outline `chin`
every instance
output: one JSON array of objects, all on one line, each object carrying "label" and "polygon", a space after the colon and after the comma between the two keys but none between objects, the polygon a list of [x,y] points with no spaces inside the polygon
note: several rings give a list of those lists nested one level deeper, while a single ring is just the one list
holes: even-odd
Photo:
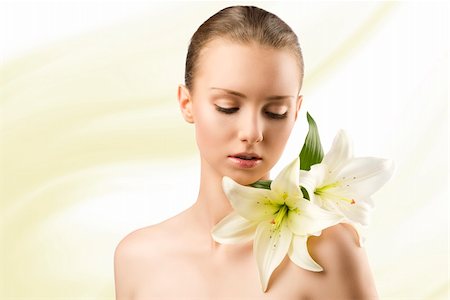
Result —
[{"label": "chin", "polygon": [[268,173],[264,174],[244,174],[240,173],[242,174],[238,174],[226,175],[231,178],[236,182],[242,185],[249,185],[259,180],[264,180],[264,178],[269,178]]}]

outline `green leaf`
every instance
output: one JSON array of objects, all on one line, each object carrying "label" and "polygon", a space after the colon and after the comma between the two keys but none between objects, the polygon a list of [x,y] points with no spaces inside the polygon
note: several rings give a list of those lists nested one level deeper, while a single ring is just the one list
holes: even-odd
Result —
[{"label": "green leaf", "polygon": [[309,125],[309,130],[307,135],[303,146],[301,151],[299,155],[300,159],[300,169],[302,170],[309,171],[311,166],[319,163],[322,161],[324,154],[320,140],[317,126],[314,120],[307,111],[307,118]]},{"label": "green leaf", "polygon": [[306,189],[302,186],[300,186],[301,192],[302,190],[303,198],[304,198],[308,200],[310,200],[309,194]]},{"label": "green leaf", "polygon": [[269,189],[270,191],[270,187],[272,180],[260,180],[255,182],[251,184],[249,185],[256,188]]}]

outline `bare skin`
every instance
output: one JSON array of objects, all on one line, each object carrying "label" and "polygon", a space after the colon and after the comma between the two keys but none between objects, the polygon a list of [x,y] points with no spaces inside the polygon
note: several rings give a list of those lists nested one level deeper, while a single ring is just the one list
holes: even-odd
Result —
[{"label": "bare skin", "polygon": [[272,274],[267,292],[263,293],[260,286],[255,259],[252,253],[252,243],[231,245],[209,244],[202,235],[191,230],[185,225],[195,223],[194,206],[186,211],[162,223],[137,230],[128,235],[119,245],[116,251],[116,281],[123,285],[116,286],[118,299],[250,299],[378,299],[377,294],[364,251],[357,246],[356,234],[348,224],[341,224],[325,229],[320,237],[310,237],[308,244],[312,257],[325,268],[324,272],[313,272],[305,270],[292,263],[287,256],[277,269]]},{"label": "bare skin", "polygon": [[[222,189],[221,182],[225,175],[244,185],[263,179],[268,179],[270,170],[280,157],[296,119],[303,98],[299,95],[297,60],[288,51],[265,48],[257,45],[244,45],[232,43],[218,39],[212,42],[202,55],[194,92],[181,85],[178,89],[178,99],[183,118],[196,126],[196,137],[201,159],[201,170],[199,194],[194,205],[177,215],[158,224],[136,230],[125,237],[116,248],[114,260],[116,300],[169,299],[377,299],[377,294],[365,252],[357,244],[357,234],[349,225],[341,224],[325,229],[320,237],[309,237],[308,248],[313,259],[326,270],[318,273],[305,270],[292,263],[287,255],[284,260],[272,274],[267,292],[262,291],[253,250],[252,243],[229,245],[219,244],[213,240],[210,232],[214,225],[233,210]],[[242,168],[234,164],[229,155],[242,152],[257,153],[262,161],[254,168]],[[212,87],[222,87],[245,94],[244,98],[209,89]],[[239,108],[233,113],[223,113],[216,107]],[[272,95],[288,95],[277,100],[270,99]],[[272,118],[273,114],[284,114],[286,118]]]}]

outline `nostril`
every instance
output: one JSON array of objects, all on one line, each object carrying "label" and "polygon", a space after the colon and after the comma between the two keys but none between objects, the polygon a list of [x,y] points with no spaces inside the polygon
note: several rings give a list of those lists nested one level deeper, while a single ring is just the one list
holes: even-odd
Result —
[{"label": "nostril", "polygon": [[251,144],[257,143],[262,141],[263,139],[263,134],[261,126],[261,120],[256,119],[259,117],[255,116],[250,116],[252,117],[242,119],[242,123],[239,124],[240,129],[239,132],[239,139],[244,142]]},{"label": "nostril", "polygon": [[242,137],[240,140],[244,142],[250,143],[251,144],[258,143],[263,141],[263,137],[261,134],[260,136],[250,137]]}]

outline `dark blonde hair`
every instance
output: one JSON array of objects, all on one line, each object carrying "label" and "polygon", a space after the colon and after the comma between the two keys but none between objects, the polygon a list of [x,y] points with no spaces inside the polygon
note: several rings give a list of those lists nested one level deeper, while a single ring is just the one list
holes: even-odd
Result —
[{"label": "dark blonde hair", "polygon": [[265,10],[254,6],[230,6],[219,11],[204,22],[193,35],[190,42],[186,59],[185,72],[185,84],[189,90],[193,90],[193,83],[196,72],[201,51],[206,44],[217,38],[223,38],[235,42],[248,45],[253,42],[276,49],[286,49],[292,52],[297,59],[300,75],[300,91],[302,84],[304,73],[304,66],[302,53],[297,36],[290,27],[276,15]]}]

